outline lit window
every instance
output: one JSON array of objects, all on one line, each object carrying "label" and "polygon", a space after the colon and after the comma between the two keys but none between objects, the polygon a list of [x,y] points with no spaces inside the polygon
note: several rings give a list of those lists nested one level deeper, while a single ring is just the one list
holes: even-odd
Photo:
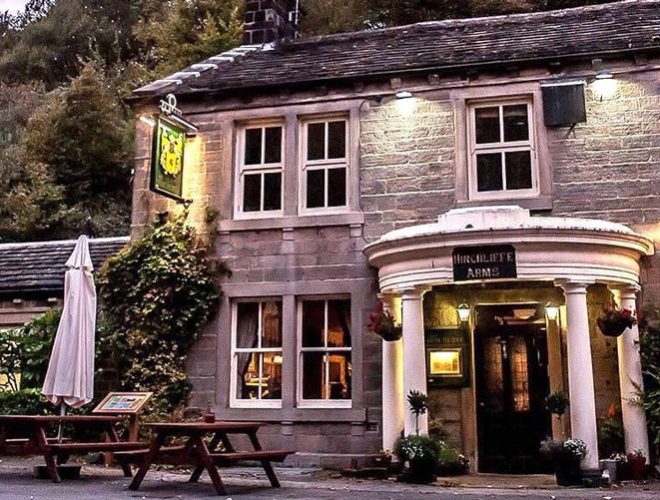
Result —
[{"label": "lit window", "polygon": [[304,146],[303,157],[303,209],[307,211],[333,209],[347,206],[347,174],[348,170],[347,155],[347,121],[343,119],[329,119],[321,121],[308,121],[303,123],[303,142]]},{"label": "lit window", "polygon": [[537,194],[537,164],[535,155],[532,115],[532,106],[530,101],[506,101],[499,103],[480,103],[469,107],[470,139],[470,190],[472,198],[499,198]]},{"label": "lit window", "polygon": [[239,186],[237,190],[238,212],[249,215],[267,212],[270,216],[282,211],[283,126],[278,124],[254,127],[250,126],[240,129],[239,168]]},{"label": "lit window", "polygon": [[269,300],[257,302],[240,302],[235,305],[235,328],[233,338],[232,352],[234,396],[232,400],[235,406],[260,403],[265,407],[271,402],[278,406],[281,404],[283,355],[282,350],[282,305],[280,301]]},{"label": "lit window", "polygon": [[351,358],[351,336],[350,331],[351,317],[349,300],[306,300],[301,303],[300,365],[299,376],[300,399],[302,404],[309,403],[313,405],[350,406],[352,369]]}]

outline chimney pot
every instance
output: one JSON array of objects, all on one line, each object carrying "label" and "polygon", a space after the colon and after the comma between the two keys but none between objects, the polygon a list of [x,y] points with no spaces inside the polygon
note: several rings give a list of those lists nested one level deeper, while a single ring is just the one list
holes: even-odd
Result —
[{"label": "chimney pot", "polygon": [[296,21],[298,17],[296,11],[298,0],[246,0],[244,10],[245,25],[243,39],[243,44],[256,44],[276,42],[286,38],[296,38],[298,34],[298,27]]}]

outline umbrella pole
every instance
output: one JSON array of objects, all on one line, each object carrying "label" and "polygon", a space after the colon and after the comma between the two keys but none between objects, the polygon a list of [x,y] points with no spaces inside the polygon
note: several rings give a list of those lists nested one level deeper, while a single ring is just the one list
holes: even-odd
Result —
[{"label": "umbrella pole", "polygon": [[[60,419],[58,426],[57,440],[59,444],[60,443],[62,442],[62,434],[63,424],[61,420]],[[62,400],[62,402],[60,405],[60,417],[64,417],[66,413],[65,404]]]}]

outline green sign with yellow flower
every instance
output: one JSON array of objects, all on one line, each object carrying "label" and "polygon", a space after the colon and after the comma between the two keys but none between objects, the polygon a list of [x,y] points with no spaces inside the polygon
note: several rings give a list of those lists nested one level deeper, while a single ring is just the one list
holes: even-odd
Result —
[{"label": "green sign with yellow flower", "polygon": [[183,201],[182,193],[185,143],[186,139],[186,131],[161,115],[157,120],[154,130],[151,173],[151,189],[166,196]]}]

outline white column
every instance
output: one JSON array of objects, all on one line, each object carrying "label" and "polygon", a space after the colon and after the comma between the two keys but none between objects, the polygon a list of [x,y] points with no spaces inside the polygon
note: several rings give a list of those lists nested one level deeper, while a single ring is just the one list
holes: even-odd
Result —
[{"label": "white column", "polygon": [[[403,381],[403,390],[405,410],[404,415],[404,431],[406,435],[415,434],[416,430],[416,422],[415,417],[410,410],[407,401],[407,396],[411,390],[415,390],[427,394],[426,373],[426,360],[423,313],[423,293],[429,289],[417,287],[403,292],[402,299],[403,355],[404,370]],[[419,416],[419,434],[428,434],[428,414]]]},{"label": "white column", "polygon": [[[639,398],[638,390],[643,389],[642,369],[639,348],[639,335],[638,326],[634,325],[631,329],[627,329],[617,340],[620,390],[626,452],[630,453],[639,449],[644,451],[648,464],[649,450],[646,417],[644,409],[634,402]],[[636,317],[636,287],[627,287],[620,290],[620,308],[631,310]]]},{"label": "white column", "polygon": [[391,342],[383,340],[382,379],[382,425],[383,449],[393,451],[395,443],[404,427],[405,401],[403,383],[403,340]]},{"label": "white column", "polygon": [[586,443],[587,453],[582,462],[582,468],[586,470],[597,470],[599,466],[598,461],[598,447],[592,361],[590,341],[587,302],[587,283],[561,283],[566,299],[568,380],[569,388],[571,427],[571,437],[580,439]]}]

